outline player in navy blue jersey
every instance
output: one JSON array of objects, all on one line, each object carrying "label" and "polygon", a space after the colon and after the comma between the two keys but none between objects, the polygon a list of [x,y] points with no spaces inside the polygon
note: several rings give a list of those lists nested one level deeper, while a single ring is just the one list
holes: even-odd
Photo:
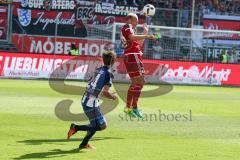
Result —
[{"label": "player in navy blue jersey", "polygon": [[86,90],[82,98],[82,107],[90,122],[90,124],[88,125],[77,125],[73,123],[71,124],[70,129],[68,132],[67,139],[71,139],[69,138],[78,131],[87,131],[87,133],[82,142],[79,146],[79,149],[93,149],[94,147],[88,144],[89,141],[97,131],[100,131],[106,129],[107,125],[106,126],[106,121],[101,112],[100,111],[98,103],[100,94],[110,99],[116,100],[115,99],[117,98],[115,94],[109,92],[109,90],[112,84],[113,75],[110,71],[111,66],[113,65],[115,60],[115,56],[114,52],[110,51],[106,51],[103,55],[102,57],[104,66],[97,68],[94,74],[89,80],[87,85]]}]

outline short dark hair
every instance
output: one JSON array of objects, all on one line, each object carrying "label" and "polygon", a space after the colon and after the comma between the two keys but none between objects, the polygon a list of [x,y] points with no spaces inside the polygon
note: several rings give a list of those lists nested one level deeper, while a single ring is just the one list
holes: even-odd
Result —
[{"label": "short dark hair", "polygon": [[104,65],[110,65],[114,63],[115,55],[116,54],[112,51],[105,51],[102,55],[102,57]]}]

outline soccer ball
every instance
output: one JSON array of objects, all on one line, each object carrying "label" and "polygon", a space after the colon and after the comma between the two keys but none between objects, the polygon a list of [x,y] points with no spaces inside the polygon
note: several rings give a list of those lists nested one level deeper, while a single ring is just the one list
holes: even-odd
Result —
[{"label": "soccer ball", "polygon": [[143,9],[143,13],[147,16],[154,16],[155,14],[155,7],[153,5],[149,4],[145,5]]}]

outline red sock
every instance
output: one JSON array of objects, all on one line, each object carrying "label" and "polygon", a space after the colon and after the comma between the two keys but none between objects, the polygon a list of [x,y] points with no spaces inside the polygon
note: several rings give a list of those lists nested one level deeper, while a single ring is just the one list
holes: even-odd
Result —
[{"label": "red sock", "polygon": [[127,99],[127,104],[126,104],[129,109],[131,106],[134,93],[134,88],[135,86],[134,85],[130,85],[129,90],[128,88]]},{"label": "red sock", "polygon": [[138,106],[138,100],[140,96],[142,88],[143,88],[143,85],[141,84],[136,84],[134,87],[134,91],[133,100],[132,104],[133,108],[137,108]]}]

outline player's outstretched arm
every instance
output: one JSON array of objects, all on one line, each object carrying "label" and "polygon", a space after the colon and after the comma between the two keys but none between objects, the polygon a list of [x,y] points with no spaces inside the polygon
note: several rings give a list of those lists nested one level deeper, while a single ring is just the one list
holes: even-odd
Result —
[{"label": "player's outstretched arm", "polygon": [[[147,35],[149,30],[147,24],[145,22],[142,27],[143,27],[143,33],[141,34],[146,35]],[[143,40],[139,40],[140,46],[143,46],[144,40],[143,38]]]},{"label": "player's outstretched arm", "polygon": [[154,40],[157,38],[153,35],[129,35],[129,39],[133,41],[136,40],[140,41],[139,40],[149,39]]},{"label": "player's outstretched arm", "polygon": [[147,24],[145,22],[142,27],[143,27],[143,35],[147,35],[149,30]]},{"label": "player's outstretched arm", "polygon": [[113,99],[113,100],[117,99],[117,97],[114,93],[110,93],[109,91],[110,87],[107,85],[106,84],[103,88],[102,93],[102,95],[106,97],[106,98]]}]

